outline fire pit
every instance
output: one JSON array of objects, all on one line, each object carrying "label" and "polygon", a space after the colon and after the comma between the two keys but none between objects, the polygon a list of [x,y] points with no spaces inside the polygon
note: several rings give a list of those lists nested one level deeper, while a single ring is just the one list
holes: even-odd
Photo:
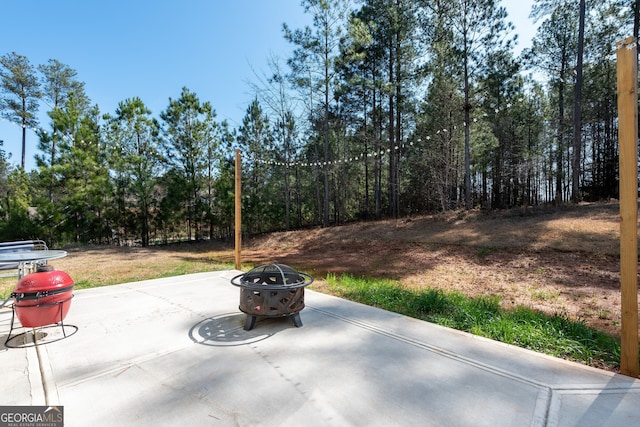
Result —
[{"label": "fire pit", "polygon": [[231,283],[241,289],[239,309],[247,315],[244,327],[246,331],[250,330],[255,326],[256,318],[260,316],[269,317],[290,317],[296,327],[301,327],[302,324],[299,313],[304,307],[304,287],[313,282],[313,277],[305,273],[299,272],[286,265],[278,264],[270,264],[257,267],[246,273],[231,278]]}]

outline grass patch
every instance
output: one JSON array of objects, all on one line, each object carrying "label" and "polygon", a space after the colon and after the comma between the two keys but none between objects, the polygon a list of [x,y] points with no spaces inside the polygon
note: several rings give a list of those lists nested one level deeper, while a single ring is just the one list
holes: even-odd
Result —
[{"label": "grass patch", "polygon": [[545,301],[549,301],[558,300],[560,296],[560,292],[556,290],[544,289],[536,289],[531,292],[531,295],[534,300]]},{"label": "grass patch", "polygon": [[183,260],[178,262],[168,262],[159,269],[154,266],[147,268],[142,267],[128,271],[123,271],[116,275],[104,275],[89,273],[73,276],[78,277],[75,281],[75,289],[81,289],[108,286],[123,283],[128,283],[159,278],[171,277],[203,272],[233,268],[232,264],[206,262],[202,261]]},{"label": "grass patch", "polygon": [[17,280],[17,276],[15,277],[4,277],[0,278],[0,304],[7,298],[8,298],[11,293],[15,287]]},{"label": "grass patch", "polygon": [[580,362],[595,367],[615,370],[619,370],[620,345],[614,337],[586,326],[583,322],[570,319],[564,315],[549,315],[524,307],[509,309],[501,308],[499,297],[493,296],[472,298],[457,292],[447,292],[436,289],[426,289],[414,290],[403,287],[394,281],[359,278],[348,275],[339,276],[328,275],[326,279],[329,291],[333,294],[344,298],[416,318],[553,356]]},{"label": "grass patch", "polygon": [[[97,269],[92,265],[86,265],[81,269],[75,268],[71,271],[67,271],[74,281],[74,289],[83,289],[115,285],[159,278],[170,277],[203,272],[233,268],[233,264],[213,261],[206,259],[164,259],[160,262],[138,263],[132,268],[123,267],[123,263],[116,263],[105,270]],[[0,278],[0,303],[9,297],[16,285],[18,278],[14,276]]]}]

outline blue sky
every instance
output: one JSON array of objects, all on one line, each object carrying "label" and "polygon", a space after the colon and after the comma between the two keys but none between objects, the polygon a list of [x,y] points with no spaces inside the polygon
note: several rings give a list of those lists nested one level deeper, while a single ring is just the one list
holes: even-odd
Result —
[{"label": "blue sky", "polygon": [[[55,59],[76,70],[93,104],[98,104],[102,113],[114,113],[118,103],[128,98],[139,97],[156,116],[167,107],[169,98],[177,98],[185,85],[203,101],[210,101],[220,120],[227,120],[233,129],[238,126],[253,96],[248,81],[256,82],[255,73],[268,72],[267,59],[271,56],[288,57],[292,46],[282,38],[282,23],[286,22],[291,28],[300,28],[311,22],[297,0],[114,0],[104,1],[82,0],[32,0],[0,2],[0,56],[13,52],[26,56],[34,66]],[[502,0],[521,40],[518,49],[528,46],[535,29],[528,17],[533,0]],[[3,149],[12,155],[10,162],[19,165],[21,154],[21,127],[0,119],[0,140],[4,141]],[[26,169],[34,167],[33,157],[37,152],[37,137],[30,130],[27,134]],[[45,108],[41,107],[41,126],[49,129]]]}]

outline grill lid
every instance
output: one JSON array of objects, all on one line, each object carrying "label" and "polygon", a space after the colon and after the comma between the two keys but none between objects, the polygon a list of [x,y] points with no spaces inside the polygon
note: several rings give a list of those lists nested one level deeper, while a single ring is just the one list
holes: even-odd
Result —
[{"label": "grill lid", "polygon": [[15,293],[33,293],[45,291],[52,291],[73,286],[74,282],[68,274],[63,271],[57,270],[39,271],[24,276],[17,284],[15,288]]},{"label": "grill lid", "polygon": [[234,277],[231,281],[232,285],[253,289],[261,289],[272,290],[289,289],[303,287],[312,283],[314,279],[309,275],[298,271],[284,264],[268,264],[256,267],[246,273]]}]

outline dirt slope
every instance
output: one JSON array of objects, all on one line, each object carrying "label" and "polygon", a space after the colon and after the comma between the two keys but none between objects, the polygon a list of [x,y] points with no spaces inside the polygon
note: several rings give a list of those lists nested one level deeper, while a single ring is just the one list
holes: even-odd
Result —
[{"label": "dirt slope", "polygon": [[432,287],[460,291],[470,295],[499,295],[504,306],[524,305],[551,313],[563,313],[606,332],[619,336],[620,322],[619,258],[619,205],[614,202],[555,208],[533,208],[494,213],[474,212],[460,212],[416,217],[408,219],[356,223],[335,227],[276,233],[244,242],[243,261],[254,264],[276,262],[288,264],[320,276],[327,272],[393,278],[410,287]]}]

